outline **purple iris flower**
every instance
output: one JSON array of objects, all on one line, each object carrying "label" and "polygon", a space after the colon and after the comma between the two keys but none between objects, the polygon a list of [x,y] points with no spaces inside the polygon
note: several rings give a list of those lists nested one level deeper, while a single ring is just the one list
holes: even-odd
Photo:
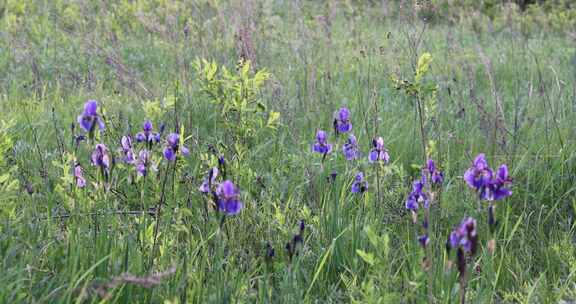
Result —
[{"label": "purple iris flower", "polygon": [[477,225],[476,220],[471,217],[463,219],[459,226],[454,229],[451,233],[449,237],[449,243],[450,247],[454,248],[463,247],[464,251],[474,255],[477,249],[478,238],[477,235]]},{"label": "purple iris flower", "polygon": [[219,173],[219,171],[217,167],[215,167],[210,169],[207,176],[199,188],[199,191],[205,194],[210,193],[212,190],[213,185],[215,185],[215,182],[217,177]]},{"label": "purple iris flower", "polygon": [[275,251],[273,247],[270,243],[271,242],[267,242],[266,249],[266,255],[265,255],[267,263],[268,262],[270,262],[272,258],[274,258],[275,255]]},{"label": "purple iris flower", "polygon": [[74,136],[74,145],[75,149],[79,149],[78,148],[80,144],[83,140],[86,140],[86,136],[82,135],[77,135],[79,136]]},{"label": "purple iris flower", "polygon": [[350,121],[350,112],[347,108],[343,107],[338,110],[335,115],[334,122],[334,127],[336,134],[348,132],[352,130],[352,125]]},{"label": "purple iris flower", "polygon": [[420,244],[423,248],[426,248],[429,243],[429,238],[427,234],[424,234],[420,236],[419,235],[418,240]]},{"label": "purple iris flower", "polygon": [[121,146],[123,157],[124,155],[123,160],[125,163],[129,163],[129,164],[134,162],[134,155],[132,147],[132,138],[129,136],[123,136],[121,139]]},{"label": "purple iris flower", "polygon": [[480,153],[475,159],[472,166],[466,171],[464,175],[464,179],[469,186],[477,191],[479,191],[483,188],[489,184],[492,179],[493,175],[493,171],[489,167],[484,154]]},{"label": "purple iris flower", "polygon": [[352,185],[351,190],[352,193],[364,193],[368,188],[368,183],[364,178],[364,176],[362,172],[358,172],[355,177],[355,179]]},{"label": "purple iris flower", "polygon": [[108,148],[103,144],[97,144],[91,156],[91,161],[92,165],[99,167],[103,170],[108,171],[110,167],[110,157],[108,152]]},{"label": "purple iris flower", "polygon": [[352,134],[350,134],[350,135],[346,142],[343,146],[343,151],[344,155],[347,160],[353,160],[359,157],[360,155],[359,151],[358,150],[358,145],[356,137]]},{"label": "purple iris flower", "polygon": [[385,148],[384,145],[384,141],[382,137],[377,137],[379,138],[373,139],[373,149],[370,151],[369,156],[369,161],[372,162],[383,161],[386,165],[389,161],[389,156],[388,152]]},{"label": "purple iris flower", "polygon": [[337,171],[333,170],[327,178],[328,182],[333,183],[335,183],[338,173]]},{"label": "purple iris flower", "polygon": [[163,154],[166,159],[170,161],[174,161],[178,152],[185,156],[189,154],[189,150],[188,148],[184,146],[180,146],[180,138],[178,133],[173,133],[169,134],[166,141],[166,145],[164,149]]},{"label": "purple iris flower", "polygon": [[134,163],[138,176],[146,176],[148,172],[148,169],[150,165],[150,152],[144,149],[139,152],[138,157],[134,162]]},{"label": "purple iris flower", "polygon": [[433,184],[442,184],[442,183],[444,179],[443,173],[439,171],[436,167],[434,162],[432,159],[428,159],[427,162],[427,169],[430,176],[431,182]]},{"label": "purple iris flower", "polygon": [[303,235],[305,228],[305,224],[304,220],[301,220],[300,222],[298,234],[294,235],[294,236],[290,242],[286,243],[285,247],[288,255],[289,261],[292,261],[293,257],[297,255],[298,255],[297,249],[299,245],[297,244],[299,244],[303,245],[304,239],[304,235]]},{"label": "purple iris flower", "polygon": [[318,153],[325,154],[323,155],[330,153],[332,150],[332,145],[327,142],[327,137],[326,132],[322,130],[318,130],[316,134],[316,141],[313,146],[313,151]]},{"label": "purple iris flower", "polygon": [[144,122],[143,127],[143,131],[136,134],[136,141],[140,143],[141,142],[145,142],[149,144],[150,145],[155,142],[155,143],[159,143],[160,141],[161,134],[159,133],[153,132],[153,127],[152,123],[148,120]]},{"label": "purple iris flower", "polygon": [[218,199],[217,204],[219,210],[224,212],[229,215],[235,215],[239,213],[243,206],[243,205],[239,198],[239,192],[235,185],[229,180],[226,180],[217,187],[216,194]]},{"label": "purple iris flower", "polygon": [[452,231],[447,240],[446,247],[447,252],[449,253],[451,248],[456,249],[456,264],[461,279],[465,277],[466,269],[466,265],[468,264],[468,260],[466,256],[471,257],[477,253],[478,245],[477,224],[475,219],[469,217],[463,219],[461,223]]},{"label": "purple iris flower", "polygon": [[424,190],[424,182],[421,180],[417,180],[413,182],[412,192],[410,193],[406,202],[406,208],[415,212],[419,208],[420,204],[424,204],[424,208],[429,208],[429,199],[427,195]]},{"label": "purple iris flower", "polygon": [[76,182],[76,186],[80,188],[81,188],[85,187],[86,183],[86,181],[84,177],[83,176],[83,169],[80,164],[76,164],[74,170],[74,177]]},{"label": "purple iris flower", "polygon": [[460,238],[461,238],[460,234],[457,229],[455,229],[450,233],[448,241],[450,249],[451,248],[456,248],[459,246],[460,242]]},{"label": "purple iris flower", "polygon": [[479,154],[474,161],[473,166],[466,171],[464,175],[464,179],[469,186],[478,192],[481,199],[491,201],[504,199],[512,194],[512,191],[506,186],[512,183],[512,179],[508,176],[508,169],[505,164],[501,165],[495,175],[493,170],[489,167],[485,158],[484,154]]},{"label": "purple iris flower", "polygon": [[103,121],[97,112],[98,104],[97,100],[89,100],[85,103],[83,113],[78,116],[77,120],[81,127],[87,132],[92,133],[94,130],[96,125],[98,125],[99,129],[102,130],[105,128],[104,122]]},{"label": "purple iris flower", "polygon": [[512,191],[505,186],[511,184],[512,180],[508,175],[508,167],[504,164],[500,166],[494,179],[485,187],[481,193],[481,198],[485,200],[491,201],[504,199],[512,194]]}]

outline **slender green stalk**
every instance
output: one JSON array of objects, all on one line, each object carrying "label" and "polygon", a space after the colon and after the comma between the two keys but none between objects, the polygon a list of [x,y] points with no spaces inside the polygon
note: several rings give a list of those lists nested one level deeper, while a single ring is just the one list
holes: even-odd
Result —
[{"label": "slender green stalk", "polygon": [[[154,232],[152,251],[150,255],[150,260],[148,270],[152,269],[155,257],[158,244],[158,236],[159,230],[161,223],[161,214],[162,206],[164,205],[166,186],[169,174],[170,162],[169,162],[166,167],[164,178],[162,185],[160,198],[156,206],[155,215],[156,213]],[[176,164],[178,160],[177,155],[172,168],[176,171]]]}]

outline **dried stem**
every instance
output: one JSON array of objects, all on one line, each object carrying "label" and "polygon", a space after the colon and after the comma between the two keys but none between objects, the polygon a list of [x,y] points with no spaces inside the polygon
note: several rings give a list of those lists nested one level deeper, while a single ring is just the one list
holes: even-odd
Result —
[{"label": "dried stem", "polygon": [[464,273],[460,278],[460,299],[459,303],[461,304],[465,304],[466,302],[466,296],[467,286],[466,273]]},{"label": "dried stem", "polygon": [[35,218],[31,221],[36,221],[52,219],[62,219],[76,217],[100,216],[115,215],[127,215],[125,216],[134,215],[140,215],[150,213],[146,210],[134,210],[130,211],[118,210],[111,210],[109,211],[105,211],[95,212],[76,214],[68,214],[45,217]]},{"label": "dried stem", "polygon": [[110,299],[111,295],[108,290],[114,289],[123,284],[129,284],[138,285],[148,289],[160,284],[164,278],[170,276],[176,272],[176,267],[172,265],[168,270],[161,272],[151,274],[143,277],[139,277],[129,273],[124,273],[119,276],[115,277],[109,282],[101,285],[95,288],[95,292],[101,297],[105,299]]}]

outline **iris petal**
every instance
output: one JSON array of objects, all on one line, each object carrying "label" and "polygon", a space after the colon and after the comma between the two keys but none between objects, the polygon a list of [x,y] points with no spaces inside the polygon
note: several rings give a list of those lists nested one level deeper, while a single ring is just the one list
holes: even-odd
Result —
[{"label": "iris petal", "polygon": [[369,154],[369,161],[372,162],[376,162],[378,159],[378,153],[379,155],[378,151],[374,150],[371,150]]},{"label": "iris petal", "polygon": [[174,161],[175,159],[175,154],[173,149],[169,147],[166,147],[163,152],[164,157],[168,160],[170,161]]}]

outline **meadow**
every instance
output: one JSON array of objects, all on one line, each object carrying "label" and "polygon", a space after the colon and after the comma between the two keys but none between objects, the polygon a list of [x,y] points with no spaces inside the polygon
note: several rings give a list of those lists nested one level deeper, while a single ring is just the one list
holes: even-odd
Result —
[{"label": "meadow", "polygon": [[576,12],[561,11],[548,23],[542,22],[544,14],[523,14],[514,5],[499,7],[497,15],[471,10],[402,6],[408,1],[125,1],[77,1],[7,0],[0,11],[0,303],[576,303],[576,26]]}]

